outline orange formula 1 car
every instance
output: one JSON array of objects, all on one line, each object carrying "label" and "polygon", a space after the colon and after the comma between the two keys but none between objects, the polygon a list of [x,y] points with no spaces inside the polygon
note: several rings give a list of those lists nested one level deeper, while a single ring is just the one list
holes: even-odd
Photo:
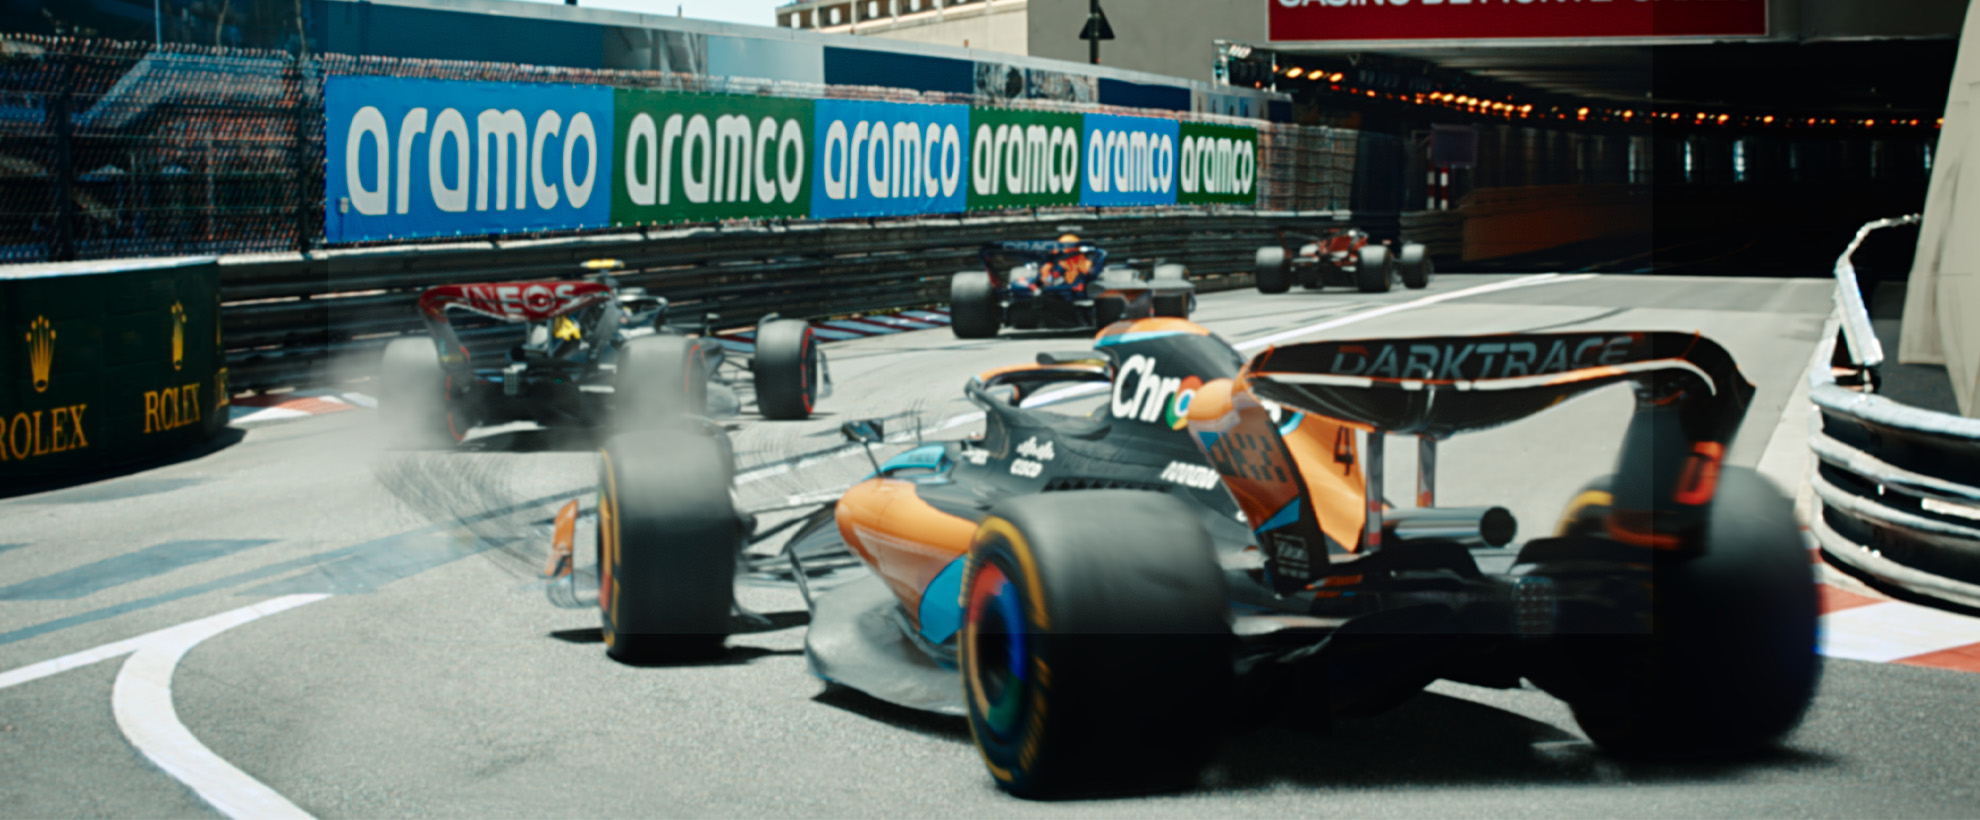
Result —
[{"label": "orange formula 1 car", "polygon": [[[1273,720],[1305,722],[1388,709],[1438,678],[1509,688],[1527,679],[1564,700],[1590,737],[1611,753],[1659,755],[1763,746],[1796,724],[1817,679],[1812,571],[1788,500],[1753,472],[1722,464],[1753,390],[1723,348],[1697,335],[1595,332],[1318,342],[1270,349],[1247,362],[1218,336],[1186,320],[1149,316],[1145,306],[1099,332],[1093,349],[980,374],[964,387],[985,414],[981,436],[911,449],[789,527],[783,555],[803,585],[803,558],[846,549],[872,573],[814,597],[806,653],[817,676],[911,708],[966,715],[990,775],[1002,789],[1025,797],[1187,785],[1225,732]],[[709,475],[728,469],[719,443],[682,433],[618,436],[604,447],[600,515],[601,608],[611,653],[623,657],[721,647],[730,614],[738,550],[762,538]],[[1514,545],[1515,524],[1505,509],[1435,507],[1435,443],[1451,435],[1512,422],[1599,387],[1631,385],[1638,399],[1617,465],[1573,500],[1554,532]],[[1412,434],[1421,444],[1416,508],[1382,504],[1385,435]],[[1092,415],[1060,414],[1040,404],[1084,392],[1100,404]],[[878,440],[878,424],[847,424],[853,440]]]},{"label": "orange formula 1 car", "polygon": [[1255,285],[1262,294],[1284,293],[1296,282],[1306,289],[1318,289],[1328,286],[1356,287],[1362,292],[1387,292],[1398,279],[1409,289],[1427,288],[1435,270],[1424,245],[1406,242],[1393,253],[1387,243],[1372,243],[1367,232],[1353,228],[1335,228],[1316,235],[1282,228],[1278,244],[1258,249],[1255,255]]}]

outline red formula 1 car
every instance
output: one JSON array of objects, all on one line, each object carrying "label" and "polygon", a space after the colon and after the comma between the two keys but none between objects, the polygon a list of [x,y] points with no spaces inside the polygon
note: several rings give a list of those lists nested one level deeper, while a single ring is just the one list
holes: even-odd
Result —
[{"label": "red formula 1 car", "polygon": [[1255,284],[1260,293],[1285,293],[1296,282],[1308,290],[1330,286],[1356,287],[1363,292],[1388,292],[1394,281],[1400,280],[1408,289],[1426,288],[1434,274],[1434,267],[1423,244],[1405,243],[1393,255],[1387,243],[1371,243],[1367,233],[1357,228],[1333,228],[1317,235],[1282,228],[1278,245],[1258,249],[1255,255]]},{"label": "red formula 1 car", "polygon": [[[807,322],[766,317],[758,325],[752,353],[738,355],[710,335],[707,321],[692,326],[669,322],[667,300],[597,273],[578,279],[440,286],[426,290],[417,303],[430,334],[393,339],[384,352],[378,397],[380,416],[401,444],[458,444],[474,429],[527,421],[541,427],[601,428],[609,424],[628,429],[679,416],[714,416],[755,409],[769,419],[803,419],[831,389],[825,359]],[[597,260],[585,266],[597,272],[617,267],[615,260]]]},{"label": "red formula 1 car", "polygon": [[[1815,585],[1790,501],[1757,474],[1722,463],[1754,390],[1721,347],[1696,335],[1615,331],[1318,342],[1275,348],[1247,361],[1206,328],[1139,309],[1099,332],[1093,349],[983,373],[964,387],[985,414],[981,436],[910,449],[811,514],[759,531],[705,475],[726,473],[726,449],[709,437],[677,432],[614,437],[604,448],[600,509],[601,609],[610,652],[621,657],[722,646],[739,549],[791,529],[781,555],[758,570],[786,563],[803,589],[809,562],[848,552],[872,572],[816,596],[805,650],[816,675],[902,706],[966,716],[991,777],[1004,790],[1027,797],[1187,785],[1226,731],[1272,720],[1310,722],[1389,709],[1439,677],[1487,687],[1518,687],[1523,677],[1565,701],[1594,742],[1617,755],[1716,752],[1770,743],[1799,721],[1818,675]],[[1515,545],[1516,526],[1505,509],[1435,507],[1435,442],[1536,414],[1601,386],[1630,386],[1638,399],[1617,463],[1570,502],[1554,532]],[[1416,435],[1420,443],[1417,508],[1391,509],[1382,501],[1385,435]],[[1039,402],[1083,392],[1099,401],[1093,414],[1061,414]],[[879,440],[877,423],[848,423],[849,438]]]}]

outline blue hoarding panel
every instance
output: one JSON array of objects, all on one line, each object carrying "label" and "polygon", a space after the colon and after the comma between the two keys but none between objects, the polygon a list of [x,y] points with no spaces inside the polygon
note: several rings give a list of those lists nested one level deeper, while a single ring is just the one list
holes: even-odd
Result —
[{"label": "blue hoarding panel", "polygon": [[1150,109],[1159,109],[1188,112],[1192,102],[1191,91],[1187,87],[1147,85],[1102,77],[1098,81],[1099,103],[1106,105]]},{"label": "blue hoarding panel", "polygon": [[827,84],[889,87],[968,94],[975,91],[975,63],[971,61],[858,49],[827,47],[824,56],[825,80]]},{"label": "blue hoarding panel", "polygon": [[812,217],[821,218],[953,213],[964,212],[968,175],[968,152],[964,144],[969,124],[968,106],[833,100],[821,100],[816,103]]},{"label": "blue hoarding panel", "polygon": [[1084,148],[1086,152],[1080,205],[1090,207],[1107,207],[1173,205],[1177,203],[1176,164],[1180,128],[1176,120],[1089,114],[1085,116]]},{"label": "blue hoarding panel", "polygon": [[605,87],[417,80],[382,77],[330,77],[325,82],[326,240],[332,243],[418,237],[504,233],[606,226],[610,223],[613,123],[613,91]]},{"label": "blue hoarding panel", "polygon": [[604,42],[613,29],[596,24],[441,9],[405,7],[373,3],[320,2],[313,5],[311,49],[352,54],[425,59],[445,59],[586,67],[604,67]]}]

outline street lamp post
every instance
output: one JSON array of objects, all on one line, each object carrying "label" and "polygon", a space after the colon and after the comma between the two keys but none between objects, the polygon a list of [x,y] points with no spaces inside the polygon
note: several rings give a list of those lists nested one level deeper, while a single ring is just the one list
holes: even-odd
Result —
[{"label": "street lamp post", "polygon": [[1096,65],[1100,64],[1100,41],[1116,39],[1100,5],[1100,0],[1089,0],[1090,6],[1089,17],[1080,35],[1081,39],[1089,40],[1090,46],[1090,62]]}]

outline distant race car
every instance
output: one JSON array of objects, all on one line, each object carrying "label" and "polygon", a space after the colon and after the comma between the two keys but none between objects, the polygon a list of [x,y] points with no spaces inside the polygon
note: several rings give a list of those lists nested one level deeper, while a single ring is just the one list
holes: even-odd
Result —
[{"label": "distant race car", "polygon": [[808,323],[766,316],[757,327],[752,354],[735,355],[711,335],[706,322],[685,326],[669,322],[667,299],[625,286],[602,272],[618,267],[614,260],[594,260],[587,278],[440,286],[425,291],[417,303],[430,334],[391,340],[383,356],[378,400],[380,416],[403,444],[447,444],[461,442],[474,428],[523,421],[546,427],[635,429],[655,420],[711,415],[753,408],[769,419],[804,419],[830,388],[825,358]]},{"label": "distant race car", "polygon": [[[815,675],[901,706],[964,715],[998,787],[1025,798],[1188,785],[1225,731],[1277,720],[1323,725],[1331,716],[1387,710],[1438,678],[1507,689],[1526,679],[1565,701],[1588,736],[1612,754],[1652,756],[1760,747],[1797,723],[1817,680],[1815,584],[1790,501],[1754,472],[1722,463],[1754,391],[1722,347],[1694,334],[1601,331],[1314,342],[1276,347],[1247,361],[1215,334],[1185,320],[1148,316],[1145,307],[1100,331],[1092,349],[980,374],[964,390],[986,415],[981,436],[912,448],[806,516],[761,531],[729,502],[727,451],[714,436],[682,431],[618,436],[606,443],[600,483],[599,598],[608,652],[623,659],[720,650],[729,622],[738,549],[791,530],[776,563],[787,563],[813,609],[805,650]],[[1502,507],[1435,507],[1435,443],[1454,434],[1510,423],[1607,384],[1631,384],[1638,400],[1614,471],[1571,499],[1554,533],[1513,546],[1516,524]],[[1419,437],[1417,507],[1390,510],[1381,474],[1387,433]],[[847,551],[873,572],[811,598],[806,562]],[[1035,404],[1083,392],[1098,398],[1094,414],[1073,416]],[[879,423],[847,423],[849,439],[880,441]]]},{"label": "distant race car", "polygon": [[1255,284],[1260,293],[1285,293],[1295,282],[1308,289],[1336,286],[1355,287],[1364,292],[1387,292],[1398,278],[1408,289],[1426,288],[1434,274],[1434,266],[1424,245],[1406,242],[1393,255],[1387,243],[1371,243],[1367,233],[1357,228],[1334,228],[1317,235],[1282,228],[1278,245],[1258,249],[1255,255]]},{"label": "distant race car", "polygon": [[1156,315],[1185,318],[1194,310],[1195,296],[1184,265],[1157,263],[1147,275],[1136,269],[1107,268],[1108,252],[1069,233],[1056,241],[1010,241],[985,244],[978,252],[986,270],[956,273],[951,280],[951,313],[953,333],[959,338],[990,338],[1006,326],[1021,330],[1098,328],[1116,321],[1125,309],[1118,297],[1108,295],[1121,288],[1137,292],[1148,290]]}]

